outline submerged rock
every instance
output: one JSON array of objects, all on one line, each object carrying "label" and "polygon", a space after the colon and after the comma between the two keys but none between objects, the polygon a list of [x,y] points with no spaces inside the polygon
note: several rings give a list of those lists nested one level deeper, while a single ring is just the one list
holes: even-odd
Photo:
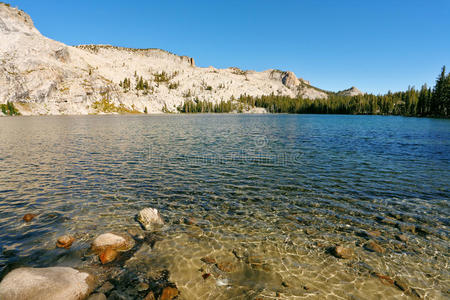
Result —
[{"label": "submerged rock", "polygon": [[381,232],[378,230],[374,230],[372,231],[368,231],[367,234],[368,237],[379,237],[381,236]]},{"label": "submerged rock", "polygon": [[146,296],[144,299],[145,300],[156,300],[155,296],[153,292],[154,291],[150,291]]},{"label": "submerged rock", "polygon": [[86,298],[90,294],[93,289],[94,279],[92,275],[67,267],[52,267],[50,268],[19,268],[14,270],[7,274],[0,284],[0,299],[5,300],[23,300],[28,299],[57,300],[61,299],[68,300],[77,300]]},{"label": "submerged rock", "polygon": [[104,295],[106,294],[100,293],[96,293],[91,295],[86,299],[89,300],[105,300],[108,298]]},{"label": "submerged rock", "polygon": [[139,240],[143,240],[144,238],[144,234],[143,230],[139,227],[134,227],[127,230],[128,234],[130,234],[134,239]]},{"label": "submerged rock", "polygon": [[381,282],[386,285],[394,285],[394,280],[390,277],[386,275],[381,274],[376,272],[374,272],[373,275],[380,279]]},{"label": "submerged rock", "polygon": [[66,249],[70,248],[73,243],[75,240],[76,239],[72,236],[68,235],[63,235],[57,239],[56,246],[60,248],[66,248]]},{"label": "submerged rock", "polygon": [[137,219],[142,226],[147,230],[152,230],[154,225],[161,225],[165,224],[157,209],[151,208],[143,208],[139,213],[137,217]]},{"label": "submerged rock", "polygon": [[178,296],[179,292],[177,288],[171,287],[168,287],[164,288],[161,295],[159,299],[162,300],[170,300]]},{"label": "submerged rock", "polygon": [[208,264],[215,264],[216,262],[216,260],[214,258],[210,257],[204,257],[200,259],[202,260],[201,261]]},{"label": "submerged rock", "polygon": [[147,295],[148,296],[145,296],[144,300],[156,300],[155,295],[151,290]]},{"label": "submerged rock", "polygon": [[408,241],[408,237],[404,234],[398,234],[400,235],[396,235],[396,239],[403,242],[407,242]]},{"label": "submerged rock", "polygon": [[149,289],[149,285],[147,283],[143,282],[139,284],[138,283],[137,290],[137,291],[141,292],[146,291]]},{"label": "submerged rock", "polygon": [[384,224],[391,225],[395,225],[397,222],[397,220],[393,218],[389,217],[385,217],[383,218],[379,218],[379,221]]},{"label": "submerged rock", "polygon": [[229,286],[229,282],[228,279],[224,278],[221,278],[216,280],[216,285],[219,286]]},{"label": "submerged rock", "polygon": [[217,263],[215,264],[218,269],[223,272],[229,273],[235,271],[236,267],[233,263],[229,262],[223,262],[221,263]]},{"label": "submerged rock", "polygon": [[194,218],[193,217],[189,218],[185,218],[184,220],[184,223],[187,225],[198,225],[198,221]]},{"label": "submerged rock", "polygon": [[108,248],[102,252],[99,256],[100,260],[102,264],[106,264],[113,261],[117,258],[118,254],[119,253],[115,250],[110,248]]},{"label": "submerged rock", "polygon": [[134,247],[135,242],[130,236],[123,234],[105,233],[100,235],[93,241],[92,246],[92,251],[100,253],[107,249],[110,249],[118,251],[127,251]]},{"label": "submerged rock", "polygon": [[400,279],[396,279],[393,284],[407,295],[409,295],[409,296],[421,299],[422,298],[418,292],[415,289],[408,286],[407,283]]},{"label": "submerged rock", "polygon": [[398,229],[402,232],[408,232],[408,231],[412,233],[416,233],[416,226],[412,224],[403,223],[399,223],[396,225]]},{"label": "submerged rock", "polygon": [[126,300],[130,299],[127,295],[118,291],[114,290],[115,291],[112,291],[108,298],[108,300]]},{"label": "submerged rock", "polygon": [[353,249],[344,247],[340,245],[336,246],[331,249],[331,255],[332,253],[335,257],[345,259],[349,259],[353,256],[354,252]]},{"label": "submerged rock", "polygon": [[114,289],[114,285],[110,282],[108,281],[104,283],[97,291],[101,293],[107,293],[113,289]]},{"label": "submerged rock", "polygon": [[364,250],[365,249],[372,252],[380,253],[384,253],[385,251],[385,249],[374,241],[373,240],[369,240],[364,246]]},{"label": "submerged rock", "polygon": [[30,222],[31,221],[36,217],[36,214],[28,213],[23,216],[23,220],[26,222]]}]

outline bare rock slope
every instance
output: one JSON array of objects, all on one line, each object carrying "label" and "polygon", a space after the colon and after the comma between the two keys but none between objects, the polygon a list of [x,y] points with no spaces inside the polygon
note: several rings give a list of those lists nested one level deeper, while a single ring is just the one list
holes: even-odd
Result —
[{"label": "bare rock slope", "polygon": [[355,87],[351,87],[351,88],[338,92],[337,94],[343,96],[353,96],[364,95],[364,93],[360,91],[360,90]]},{"label": "bare rock slope", "polygon": [[309,85],[308,81],[297,78],[294,73],[275,70],[267,70],[262,72],[244,71],[237,68],[217,69],[213,67],[203,68],[195,66],[194,58],[180,56],[158,49],[134,49],[117,47],[106,45],[84,45],[73,47],[44,37],[34,26],[30,17],[19,9],[0,3],[0,103],[13,102],[23,115],[51,114],[80,114],[126,112],[145,112],[151,113],[168,112],[177,112],[176,108],[187,100],[199,99],[214,102],[226,101],[244,94],[255,96],[274,94],[294,97],[300,95],[309,99],[327,98],[327,94]]}]

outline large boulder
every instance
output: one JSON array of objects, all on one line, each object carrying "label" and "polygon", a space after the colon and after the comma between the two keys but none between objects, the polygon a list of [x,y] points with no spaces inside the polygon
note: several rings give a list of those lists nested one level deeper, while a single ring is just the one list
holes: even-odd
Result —
[{"label": "large boulder", "polygon": [[76,300],[85,299],[92,291],[94,287],[94,279],[92,275],[67,267],[51,267],[49,268],[19,268],[12,271],[6,275],[0,284],[0,299],[5,300],[26,300],[30,299],[37,300]]},{"label": "large boulder", "polygon": [[154,225],[163,225],[164,223],[163,219],[162,218],[157,209],[151,208],[143,208],[138,214],[137,219],[140,223],[146,230],[150,230],[153,229]]}]

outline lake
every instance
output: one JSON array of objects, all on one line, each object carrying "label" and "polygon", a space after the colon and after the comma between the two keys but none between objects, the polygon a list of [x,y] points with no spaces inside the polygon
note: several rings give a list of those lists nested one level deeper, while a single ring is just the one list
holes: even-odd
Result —
[{"label": "lake", "polygon": [[[145,115],[0,117],[0,279],[10,270],[19,266],[67,266],[105,270],[88,251],[94,236],[106,232],[140,232],[135,216],[143,207],[153,207],[159,210],[166,223],[159,231],[153,247],[142,247],[125,267],[148,271],[167,270],[171,281],[179,288],[181,299],[232,299],[311,298],[374,299],[405,298],[416,295],[436,300],[449,297],[449,277],[450,120],[384,116],[296,115]],[[55,248],[56,238],[69,232],[78,239],[69,250]],[[330,249],[338,244],[352,249],[355,253],[351,259],[337,259]],[[384,249],[380,253],[367,250],[369,239]],[[38,214],[33,221],[26,223],[21,219],[25,213]]]}]

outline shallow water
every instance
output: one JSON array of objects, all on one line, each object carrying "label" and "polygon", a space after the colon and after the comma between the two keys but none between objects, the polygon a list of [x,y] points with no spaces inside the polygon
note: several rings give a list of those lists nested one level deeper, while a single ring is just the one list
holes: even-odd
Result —
[{"label": "shallow water", "polygon": [[[394,285],[380,279],[375,273],[403,282],[421,296],[430,299],[448,298],[450,286],[449,268],[450,120],[370,116],[292,115],[163,115],[155,116],[0,117],[0,279],[9,270],[18,266],[82,265],[82,254],[89,246],[94,236],[105,231],[125,231],[138,226],[133,217],[142,207],[158,207],[167,224],[161,229],[163,238],[150,249],[138,252],[135,264],[148,269],[167,268],[183,299],[271,299],[275,298],[342,299],[407,299],[412,297]],[[338,259],[328,253],[326,248],[338,244],[352,247],[356,253],[352,260]],[[379,230],[382,236],[373,238],[386,250],[384,254],[369,252],[362,247],[368,239],[364,232]],[[55,249],[55,237],[65,233],[73,233],[79,239],[70,250]],[[207,255],[220,263],[230,263],[232,272],[225,272],[200,260]],[[20,218],[30,212],[38,214],[37,219],[25,224]],[[402,230],[409,240],[405,243],[394,239]],[[194,218],[195,225],[185,224],[184,218]],[[212,274],[208,279],[202,279],[204,273]],[[387,223],[382,217],[391,217]]]}]

